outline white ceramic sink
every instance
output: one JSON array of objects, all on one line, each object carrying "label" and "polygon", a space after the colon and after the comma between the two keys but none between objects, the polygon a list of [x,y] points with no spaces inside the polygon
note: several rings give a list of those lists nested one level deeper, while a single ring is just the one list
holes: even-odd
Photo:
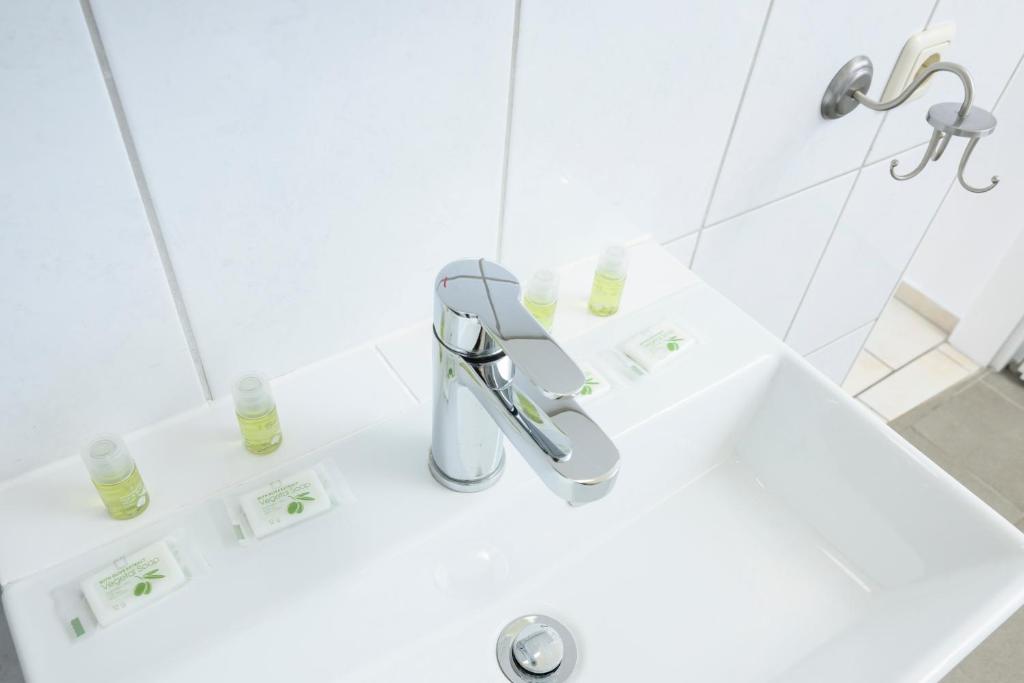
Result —
[{"label": "white ceramic sink", "polygon": [[1024,601],[1024,536],[795,356],[703,287],[569,346],[584,356],[673,310],[702,343],[661,376],[628,383],[587,407],[615,438],[623,457],[619,482],[607,498],[580,508],[569,508],[548,491],[517,455],[510,453],[505,479],[483,493],[457,494],[437,486],[428,473],[429,405],[310,456],[335,463],[347,492],[343,508],[245,549],[231,545],[210,504],[161,523],[166,529],[187,528],[208,548],[210,571],[178,594],[87,640],[69,645],[53,632],[50,589],[111,555],[106,548],[9,586],[4,596],[30,681],[68,681],[68,672],[89,671],[95,681],[332,681],[503,682],[495,657],[495,642],[503,625],[524,614],[550,614],[571,629],[581,657],[572,681],[584,683],[635,681],[830,681],[935,681]]}]

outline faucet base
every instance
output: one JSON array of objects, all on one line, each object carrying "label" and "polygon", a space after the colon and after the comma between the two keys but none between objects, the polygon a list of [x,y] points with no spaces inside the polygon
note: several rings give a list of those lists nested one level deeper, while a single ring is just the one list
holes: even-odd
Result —
[{"label": "faucet base", "polygon": [[504,471],[505,463],[505,455],[502,449],[498,465],[492,472],[480,478],[472,480],[462,480],[451,478],[439,469],[431,453],[428,459],[430,472],[436,481],[447,488],[459,492],[478,492],[491,487],[500,479]]}]

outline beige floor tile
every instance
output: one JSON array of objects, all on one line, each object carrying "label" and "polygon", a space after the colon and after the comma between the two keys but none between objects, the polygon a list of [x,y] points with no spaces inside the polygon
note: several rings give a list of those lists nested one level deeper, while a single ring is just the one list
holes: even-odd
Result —
[{"label": "beige floor tile", "polygon": [[963,672],[961,668],[957,667],[951,671],[948,675],[941,680],[941,683],[975,683],[967,674]]},{"label": "beige floor tile", "polygon": [[893,368],[901,368],[917,357],[942,343],[947,337],[945,332],[898,300],[892,299],[886,307],[866,343],[865,348],[887,365]]},{"label": "beige floor tile", "polygon": [[969,470],[1020,508],[1024,508],[1024,411],[983,382],[976,382],[966,389],[950,396],[946,402],[916,422],[913,428],[931,441],[939,445],[963,467]]},{"label": "beige floor tile", "polygon": [[2,606],[0,606],[0,683],[25,683],[11,637]]},{"label": "beige floor tile", "polygon": [[948,343],[943,343],[938,348],[953,360],[968,370],[973,373],[979,369],[978,365],[965,355]]},{"label": "beige floor tile", "polygon": [[848,393],[855,396],[892,372],[891,368],[869,352],[861,351],[841,387]]},{"label": "beige floor tile", "polygon": [[1009,370],[1004,370],[1003,372],[997,373],[989,373],[984,378],[984,382],[1005,398],[1019,407],[1024,408],[1024,381],[1020,380],[1019,376]]},{"label": "beige floor tile", "polygon": [[935,349],[895,372],[877,384],[860,394],[859,398],[887,420],[892,420],[967,377],[971,374],[968,370],[937,349]]}]

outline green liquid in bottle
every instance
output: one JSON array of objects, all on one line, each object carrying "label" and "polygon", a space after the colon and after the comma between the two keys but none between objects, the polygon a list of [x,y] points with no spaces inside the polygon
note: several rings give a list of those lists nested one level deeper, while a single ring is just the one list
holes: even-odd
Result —
[{"label": "green liquid in bottle", "polygon": [[136,517],[147,509],[150,501],[149,496],[138,469],[133,467],[132,472],[124,479],[112,484],[93,483],[99,494],[110,516],[119,520],[124,520]]},{"label": "green liquid in bottle", "polygon": [[276,407],[259,417],[247,417],[236,413],[246,449],[252,453],[259,455],[264,455],[272,453],[277,450],[282,441],[282,434]]},{"label": "green liquid in bottle", "polygon": [[588,305],[591,312],[599,316],[610,316],[618,311],[624,287],[625,277],[617,278],[609,276],[600,272],[596,272]]},{"label": "green liquid in bottle", "polygon": [[557,300],[547,304],[538,303],[528,298],[524,298],[523,302],[525,306],[535,318],[545,329],[550,331],[553,324],[553,320],[557,304]]}]

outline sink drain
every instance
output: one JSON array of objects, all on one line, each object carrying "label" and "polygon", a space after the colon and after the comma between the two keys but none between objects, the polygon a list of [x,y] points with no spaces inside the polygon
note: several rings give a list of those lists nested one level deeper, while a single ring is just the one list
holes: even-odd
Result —
[{"label": "sink drain", "polygon": [[496,652],[499,665],[506,678],[513,683],[559,683],[568,680],[577,662],[578,655],[574,639],[566,627],[553,618],[542,615],[527,615],[514,620],[503,629],[498,639]]}]

